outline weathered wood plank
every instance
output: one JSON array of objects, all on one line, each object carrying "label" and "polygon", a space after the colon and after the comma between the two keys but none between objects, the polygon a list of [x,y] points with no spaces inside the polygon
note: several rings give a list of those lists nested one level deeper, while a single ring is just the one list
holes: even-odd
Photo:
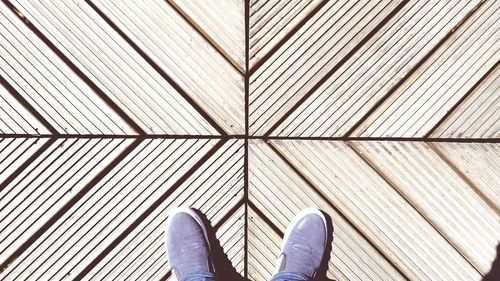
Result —
[{"label": "weathered wood plank", "polygon": [[170,0],[167,0],[177,7],[191,22],[195,26],[217,46],[220,46],[220,51],[243,73],[245,71],[245,0],[209,1]]},{"label": "weathered wood plank", "polygon": [[[191,27],[175,10],[172,6],[162,0],[121,1],[116,0],[110,1],[95,0],[96,5],[134,42],[200,106],[212,118],[229,134],[244,134],[244,82],[243,75],[236,69],[216,50],[205,40],[199,32]],[[189,118],[193,123],[197,118]]]},{"label": "weathered wood plank", "polygon": [[346,135],[371,108],[380,101],[409,73],[449,34],[458,23],[479,4],[481,0],[456,2],[448,1],[411,1],[404,7],[391,19],[337,71],[301,105],[279,126],[275,129],[272,135],[289,136],[303,136],[340,137]]},{"label": "weathered wood plank", "polygon": [[460,178],[426,143],[366,142],[353,142],[354,146],[384,178],[388,180],[401,195],[458,251],[476,268],[484,275],[488,272],[496,255],[496,247],[500,241],[500,218],[465,181]]},{"label": "weathered wood plank", "polygon": [[[304,179],[293,171],[264,141],[251,141],[249,148],[249,200],[284,234],[287,225],[300,210],[307,207],[317,207],[329,214],[332,219],[334,234],[330,263],[329,275],[338,280],[400,280],[404,279],[394,266],[383,257],[378,250],[366,240],[366,232],[357,225],[352,225],[350,221],[346,221],[345,210],[336,208],[337,202],[328,202],[312,189]],[[266,271],[262,272],[265,278],[269,277],[267,271],[271,268],[269,264],[265,264]],[[276,142],[271,143],[279,146],[293,143],[291,142]],[[249,248],[249,255],[255,252],[256,248]],[[274,263],[273,256],[269,256],[270,263]],[[274,239],[273,233],[265,240]],[[330,185],[327,189],[333,189],[334,185]],[[305,166],[295,166],[300,169]],[[348,187],[341,187],[342,191]],[[348,220],[353,219],[347,215]],[[368,239],[374,239],[370,235]]]},{"label": "weathered wood plank", "polygon": [[[354,151],[346,144],[339,142],[298,141],[273,141],[272,143],[304,176],[356,227],[409,279],[424,280],[481,280],[481,275],[436,229],[429,221],[428,213],[422,213],[417,210],[396,190],[374,170]],[[490,233],[494,225],[487,226],[481,225]],[[412,177],[408,183],[413,183],[416,179]],[[438,217],[440,212],[433,215]]]},{"label": "weathered wood plank", "polygon": [[323,79],[325,74],[329,71],[359,44],[374,28],[379,23],[399,5],[400,0],[382,2],[366,1],[341,2],[329,1],[310,19],[275,53],[250,77],[249,94],[249,127],[252,135],[261,135],[267,132],[290,108],[319,82]]},{"label": "weathered wood plank", "polygon": [[430,136],[434,138],[500,138],[500,66],[497,66],[485,79],[446,119]]},{"label": "weathered wood plank", "polygon": [[500,144],[476,143],[436,143],[432,145],[445,159],[471,186],[487,203],[500,217]]},{"label": "weathered wood plank", "polygon": [[425,137],[445,115],[471,88],[485,74],[500,60],[500,5],[500,1],[486,1],[464,24],[453,33],[450,37],[405,83],[368,117],[366,121],[354,132],[352,136],[375,137]]}]

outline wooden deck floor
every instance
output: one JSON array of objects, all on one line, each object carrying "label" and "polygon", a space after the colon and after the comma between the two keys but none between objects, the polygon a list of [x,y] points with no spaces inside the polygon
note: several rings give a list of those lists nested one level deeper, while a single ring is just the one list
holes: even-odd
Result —
[{"label": "wooden deck floor", "polygon": [[500,280],[500,0],[430,1],[334,1],[318,0],[296,1],[245,0],[203,1],[173,0],[2,0],[0,10],[0,280],[174,280],[165,256],[164,229],[169,210],[183,204],[204,212],[233,271],[227,269],[222,275],[236,281],[235,276],[257,281],[271,279],[285,227],[301,208],[318,206],[332,218],[333,240],[327,277],[337,280]]}]

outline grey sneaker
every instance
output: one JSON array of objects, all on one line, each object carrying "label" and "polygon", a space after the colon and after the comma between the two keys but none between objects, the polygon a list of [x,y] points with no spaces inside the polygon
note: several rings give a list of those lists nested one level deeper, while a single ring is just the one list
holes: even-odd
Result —
[{"label": "grey sneaker", "polygon": [[275,276],[291,278],[291,280],[309,280],[314,278],[322,262],[327,244],[327,225],[325,216],[319,210],[311,208],[300,211],[291,222],[285,233],[282,246],[282,252],[276,269]]},{"label": "grey sneaker", "polygon": [[210,256],[210,247],[206,229],[201,219],[192,209],[185,207],[179,207],[172,212],[167,220],[166,235],[167,258],[178,280],[189,279],[190,276],[214,277],[214,271]]}]

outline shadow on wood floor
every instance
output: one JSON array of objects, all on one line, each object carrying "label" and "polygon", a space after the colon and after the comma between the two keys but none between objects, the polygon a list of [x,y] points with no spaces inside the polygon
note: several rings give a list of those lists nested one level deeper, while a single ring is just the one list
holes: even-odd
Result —
[{"label": "shadow on wood floor", "polygon": [[497,247],[497,254],[496,258],[493,263],[491,269],[489,273],[484,276],[483,281],[496,281],[500,280],[500,242]]},{"label": "shadow on wood floor", "polygon": [[226,280],[243,281],[246,279],[238,273],[233,267],[228,257],[224,252],[219,240],[216,237],[215,233],[216,231],[210,222],[204,214],[198,210],[195,210],[202,220],[207,229],[207,233],[211,249],[211,253],[213,258],[213,263],[217,274],[218,280]]}]

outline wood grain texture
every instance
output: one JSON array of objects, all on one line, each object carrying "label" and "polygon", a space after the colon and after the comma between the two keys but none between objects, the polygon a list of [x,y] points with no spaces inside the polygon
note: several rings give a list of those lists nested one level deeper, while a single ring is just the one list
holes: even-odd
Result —
[{"label": "wood grain texture", "polygon": [[[431,214],[427,213],[422,214],[397,190],[385,180],[356,153],[346,144],[339,142],[283,141],[273,141],[273,145],[334,205],[367,237],[369,237],[381,252],[410,279],[424,280],[449,279],[459,279],[481,280],[481,274],[453,246],[428,220],[428,215],[433,215],[445,220],[444,214],[437,213]],[[496,228],[495,224],[485,225],[490,231]],[[487,258],[494,249],[488,248],[489,242],[484,247],[488,249]],[[487,232],[491,235],[498,235],[493,232]],[[489,241],[494,241],[493,236]]]},{"label": "wood grain texture", "polygon": [[500,138],[500,67],[497,65],[493,70],[478,86],[445,120],[438,128],[432,132],[431,137],[440,138]]},{"label": "wood grain texture", "polygon": [[402,81],[454,28],[469,13],[481,2],[477,1],[465,1],[457,3],[449,1],[411,1],[392,18],[338,70],[280,125],[270,135],[288,136],[323,137],[341,137],[346,135],[368,111],[389,94],[393,87]]},{"label": "wood grain texture", "polygon": [[486,1],[461,27],[457,29],[443,45],[393,94],[366,119],[354,132],[352,136],[377,137],[425,137],[431,130],[460,99],[466,95],[474,84],[500,60],[500,48],[498,42],[500,38],[500,1]]},{"label": "wood grain texture", "polygon": [[249,127],[252,135],[263,135],[299,100],[318,83],[323,79],[325,74],[329,71],[359,44],[371,32],[373,27],[379,23],[395,9],[401,1],[373,2],[374,1],[342,2],[329,1],[309,20],[275,53],[250,77],[249,86]]}]

